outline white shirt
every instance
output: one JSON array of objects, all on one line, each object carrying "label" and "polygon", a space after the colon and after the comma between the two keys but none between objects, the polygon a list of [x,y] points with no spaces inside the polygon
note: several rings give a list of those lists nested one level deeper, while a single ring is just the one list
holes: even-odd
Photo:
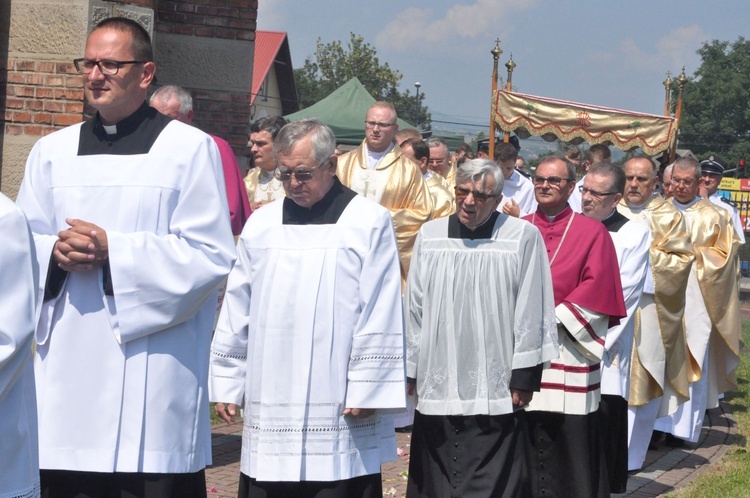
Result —
[{"label": "white shirt", "polygon": [[517,171],[513,171],[509,179],[505,179],[503,190],[503,198],[497,209],[501,213],[504,205],[512,199],[519,205],[520,211],[519,218],[535,212],[537,208],[533,183],[527,178],[522,175]]},{"label": "white shirt", "polygon": [[708,198],[713,204],[722,208],[730,212],[732,223],[739,238],[742,245],[746,242],[743,225],[738,211],[736,207],[722,200],[723,197],[716,192]]}]

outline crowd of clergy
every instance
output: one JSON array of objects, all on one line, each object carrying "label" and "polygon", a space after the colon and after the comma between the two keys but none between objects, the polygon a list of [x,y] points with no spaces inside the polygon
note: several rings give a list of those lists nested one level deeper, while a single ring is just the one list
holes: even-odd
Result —
[{"label": "crowd of clergy", "polygon": [[613,166],[606,144],[543,158],[531,175],[512,141],[472,148],[465,144],[452,153],[446,141],[399,128],[393,105],[377,101],[363,117],[364,141],[343,155],[330,128],[314,118],[288,123],[282,117],[261,118],[250,127],[254,166],[243,180],[228,144],[193,127],[191,95],[177,86],[162,87],[147,100],[156,69],[148,33],[134,20],[110,17],[89,33],[83,58],[74,61],[95,117],[41,138],[32,149],[16,203],[0,195],[0,225],[7,240],[0,251],[3,279],[0,296],[0,497],[207,497],[205,467],[211,464],[210,400],[219,418],[243,420],[239,497],[382,497],[381,464],[397,458],[395,428],[412,430],[407,497],[604,497],[625,491],[628,474],[642,467],[649,444],[697,442],[706,410],[717,406],[723,394],[736,388],[740,341],[738,249],[745,239],[737,210],[717,193],[724,166],[716,159],[678,158],[661,176],[658,162],[642,155]]}]

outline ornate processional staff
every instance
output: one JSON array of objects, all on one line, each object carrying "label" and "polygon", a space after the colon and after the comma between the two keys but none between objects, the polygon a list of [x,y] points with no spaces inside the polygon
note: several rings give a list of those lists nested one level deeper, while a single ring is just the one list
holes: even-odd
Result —
[{"label": "ornate processional staff", "polygon": [[494,100],[497,89],[498,71],[498,64],[500,55],[503,53],[499,46],[500,41],[498,37],[496,40],[496,46],[491,51],[494,61],[492,77],[491,96],[491,108],[489,140],[489,147],[488,154],[489,158],[494,158],[495,133],[495,121],[494,110],[492,107],[492,103]]},{"label": "ornate processional staff", "polygon": [[[675,112],[675,117],[676,123],[677,133],[679,133],[679,129],[681,122],[681,116],[683,101],[683,93],[684,87],[688,80],[685,74],[685,67],[683,66],[682,72],[677,79],[678,89],[678,95],[677,106]],[[675,144],[670,153],[670,163],[674,162],[676,155],[676,147],[677,140],[675,140]]]},{"label": "ornate processional staff", "polygon": [[[510,59],[505,65],[507,69],[507,78],[506,89],[508,92],[512,91],[512,74],[514,69],[516,65],[512,58],[512,52]],[[510,138],[510,132],[504,132],[504,142],[509,144]]]}]

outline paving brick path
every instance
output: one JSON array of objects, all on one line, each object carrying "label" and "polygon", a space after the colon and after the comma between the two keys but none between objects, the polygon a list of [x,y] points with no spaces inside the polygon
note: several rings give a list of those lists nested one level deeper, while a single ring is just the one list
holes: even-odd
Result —
[{"label": "paving brick path", "polygon": [[[704,426],[698,443],[688,444],[681,448],[671,448],[660,442],[657,449],[648,451],[643,470],[629,478],[626,493],[612,496],[617,497],[649,498],[659,496],[683,487],[721,458],[726,452],[731,444],[736,431],[735,423],[726,405],[722,404],[719,408],[708,411],[704,421]],[[207,469],[208,497],[233,498],[237,496],[241,444],[242,422],[213,426],[212,440],[214,465]],[[407,469],[406,461],[403,457],[382,466],[384,496],[399,498],[405,496],[406,482],[404,476]],[[399,447],[409,453],[410,433],[396,433]]]}]

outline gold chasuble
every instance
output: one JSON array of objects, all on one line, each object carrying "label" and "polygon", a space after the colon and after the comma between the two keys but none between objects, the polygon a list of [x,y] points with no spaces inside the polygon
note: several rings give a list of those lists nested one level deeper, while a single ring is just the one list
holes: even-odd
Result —
[{"label": "gold chasuble", "polygon": [[344,154],[338,158],[337,175],[340,181],[349,188],[388,209],[393,219],[401,263],[402,283],[406,281],[413,247],[420,227],[432,217],[432,203],[427,185],[418,166],[403,154],[397,144],[382,158],[374,169],[368,168],[365,141],[356,149]]},{"label": "gold chasuble", "polygon": [[739,262],[738,253],[740,242],[732,224],[721,208],[717,208],[708,200],[702,199],[686,209],[686,215],[690,221],[690,231],[695,260],[696,275],[712,325],[709,342],[708,355],[708,367],[710,371],[708,378],[709,407],[711,407],[711,393],[717,395],[737,388],[736,370],[739,360],[740,338],[741,329],[739,303]]},{"label": "gold chasuble", "polygon": [[433,213],[431,219],[436,219],[448,216],[455,212],[455,197],[453,187],[448,185],[445,179],[441,176],[431,171],[429,177],[425,179],[430,195],[432,202]]},{"label": "gold chasuble", "polygon": [[642,207],[642,211],[632,211],[623,199],[617,207],[619,212],[630,219],[642,221],[648,223],[652,238],[649,254],[653,284],[653,295],[645,290],[636,321],[634,346],[631,357],[631,382],[629,396],[629,406],[641,406],[647,404],[650,400],[665,395],[666,403],[674,407],[688,399],[688,383],[696,380],[695,374],[701,369],[693,362],[689,366],[686,362],[686,347],[683,319],[685,308],[685,297],[693,256],[689,234],[682,214],[672,205],[658,195],[653,195]]},{"label": "gold chasuble", "polygon": [[443,178],[444,178],[448,186],[452,188],[456,183],[456,177],[457,169],[456,165],[451,162],[448,170]]},{"label": "gold chasuble", "polygon": [[259,167],[255,167],[250,170],[244,179],[246,190],[250,203],[259,202],[266,204],[277,199],[285,197],[285,191],[282,183],[273,176],[273,172],[269,172]]}]

